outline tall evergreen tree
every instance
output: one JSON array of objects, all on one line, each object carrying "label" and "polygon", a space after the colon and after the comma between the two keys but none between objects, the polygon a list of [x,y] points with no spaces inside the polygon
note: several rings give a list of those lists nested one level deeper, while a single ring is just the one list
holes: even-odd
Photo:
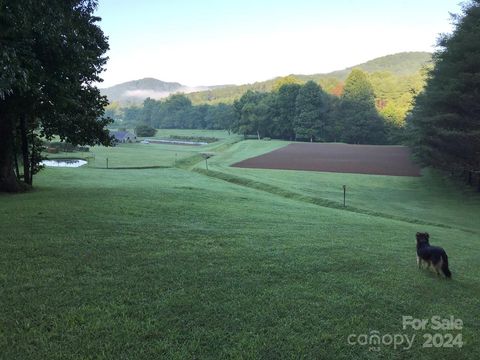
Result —
[{"label": "tall evergreen tree", "polygon": [[459,168],[465,170],[480,170],[480,0],[474,0],[464,7],[462,16],[454,16],[455,29],[452,34],[442,36],[438,43],[439,48],[434,55],[434,66],[429,75],[425,89],[415,100],[415,105],[408,122],[413,147],[417,156],[425,165],[429,165],[447,170],[454,170]]}]

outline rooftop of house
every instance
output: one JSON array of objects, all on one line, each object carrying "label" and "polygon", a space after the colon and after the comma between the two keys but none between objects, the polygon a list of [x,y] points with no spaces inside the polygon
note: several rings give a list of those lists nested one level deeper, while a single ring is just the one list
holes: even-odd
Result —
[{"label": "rooftop of house", "polygon": [[133,138],[137,137],[132,133],[127,131],[111,131],[110,134],[114,136],[116,140],[123,140],[129,138]]}]

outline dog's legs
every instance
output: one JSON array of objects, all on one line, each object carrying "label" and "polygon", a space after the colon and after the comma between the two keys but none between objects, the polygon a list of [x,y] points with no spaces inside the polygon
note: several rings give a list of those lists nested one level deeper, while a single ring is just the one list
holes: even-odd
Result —
[{"label": "dog's legs", "polygon": [[426,261],[419,257],[417,257],[417,262],[419,270],[420,269],[428,269],[430,265],[428,261]]},{"label": "dog's legs", "polygon": [[[437,273],[438,276],[441,276],[440,270],[442,266],[443,262],[442,258],[440,258],[440,259],[436,265],[435,264],[435,269]],[[442,272],[443,274],[443,271]]]}]

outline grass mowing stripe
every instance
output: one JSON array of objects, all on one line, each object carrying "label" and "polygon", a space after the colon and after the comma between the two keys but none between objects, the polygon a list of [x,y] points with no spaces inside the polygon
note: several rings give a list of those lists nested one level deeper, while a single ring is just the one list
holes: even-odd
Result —
[{"label": "grass mowing stripe", "polygon": [[[476,233],[480,233],[480,224],[474,215],[478,213],[480,206],[480,196],[474,191],[465,187],[462,183],[431,168],[422,169],[422,177],[388,177],[376,175],[345,174],[321,172],[280,170],[230,168],[231,164],[245,159],[257,156],[284,146],[286,142],[260,141],[247,140],[234,145],[231,149],[219,154],[208,160],[209,170],[213,170],[274,186],[309,197],[326,199],[336,203],[343,202],[343,192],[342,185],[347,185],[348,205],[354,207],[411,219],[420,219],[429,223],[444,224],[461,229],[468,229]],[[205,168],[204,163],[199,163],[196,167]]]},{"label": "grass mowing stripe", "polygon": [[290,199],[309,203],[324,207],[332,208],[367,215],[405,222],[415,224],[427,225],[449,229],[456,229],[471,233],[476,233],[471,230],[451,226],[444,224],[415,219],[378,212],[371,210],[348,206],[345,207],[341,204],[327,199],[303,195],[293,192],[271,185],[224,173],[218,171],[195,168],[193,171],[238,185],[248,187],[254,189],[263,191]]},{"label": "grass mowing stripe", "polygon": [[[187,157],[181,159],[176,162],[175,167],[186,170],[191,170],[194,166],[198,164],[204,160],[203,156],[200,154],[197,154]],[[231,147],[242,140],[234,139],[229,142],[220,144],[215,147],[213,147],[207,152],[224,152],[231,148]]]},{"label": "grass mowing stripe", "polygon": [[182,159],[176,162],[175,167],[186,170],[190,169],[203,160],[203,157],[199,154],[195,154],[195,155]]}]

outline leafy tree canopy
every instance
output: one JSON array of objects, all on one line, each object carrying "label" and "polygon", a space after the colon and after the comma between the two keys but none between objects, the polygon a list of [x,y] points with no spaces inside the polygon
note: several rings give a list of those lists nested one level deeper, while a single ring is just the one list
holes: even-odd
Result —
[{"label": "leafy tree canopy", "polygon": [[[25,183],[31,184],[34,171],[38,170],[39,152],[39,136],[50,138],[55,135],[73,144],[110,144],[110,137],[105,127],[110,121],[103,116],[107,101],[93,84],[100,81],[99,76],[107,59],[104,55],[108,48],[107,40],[100,28],[95,23],[100,19],[92,15],[98,3],[93,0],[55,0],[47,1],[19,0],[15,1],[1,0],[0,7],[0,90],[0,190],[17,191],[20,187],[19,179],[21,174]],[[23,173],[18,172],[17,155],[20,148],[22,153]]]}]

